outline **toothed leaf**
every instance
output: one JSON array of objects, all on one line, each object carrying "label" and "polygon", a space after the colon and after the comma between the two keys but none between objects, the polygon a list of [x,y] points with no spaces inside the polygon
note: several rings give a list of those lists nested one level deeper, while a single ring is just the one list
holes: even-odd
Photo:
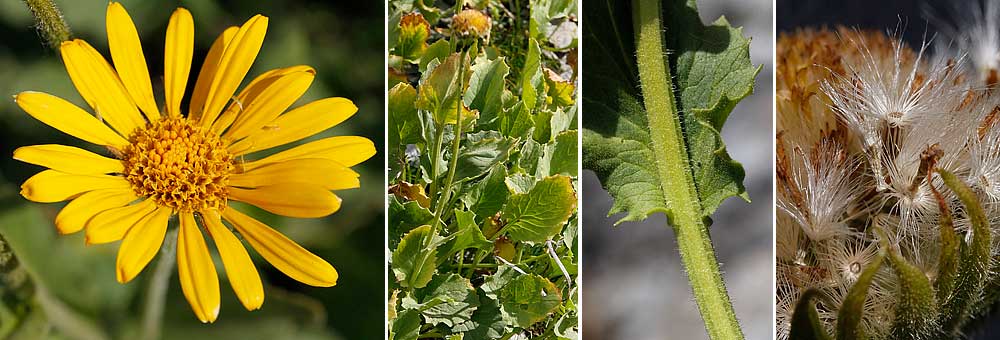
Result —
[{"label": "toothed leaf", "polygon": [[518,193],[511,195],[501,213],[503,221],[507,223],[504,229],[511,240],[529,242],[543,242],[558,234],[576,207],[576,196],[569,177],[558,175],[539,180],[527,193],[522,194]]},{"label": "toothed leaf", "polygon": [[435,270],[437,242],[431,241],[431,247],[425,247],[428,238],[433,237],[430,233],[430,225],[425,225],[412,230],[405,235],[392,255],[392,268],[396,279],[402,287],[422,288],[430,282]]},{"label": "toothed leaf", "polygon": [[502,110],[502,100],[504,89],[505,79],[509,72],[509,68],[502,56],[494,60],[477,60],[477,63],[470,68],[472,72],[468,87],[464,95],[464,104],[471,109],[480,110],[480,124],[490,124],[499,116]]},{"label": "toothed leaf", "polygon": [[[651,131],[642,99],[643,95],[662,96],[661,93],[646,94],[640,93],[631,5],[630,1],[588,0],[584,30],[584,58],[589,64],[602,66],[584,72],[584,99],[587,110],[583,133],[584,167],[595,171],[603,185],[616,200],[609,214],[628,212],[619,222],[641,220],[656,212],[667,212],[671,197],[667,196],[656,171],[658,155],[666,151],[654,149],[650,135]],[[741,29],[731,27],[724,17],[707,26],[701,23],[694,1],[664,1],[665,49],[672,52],[668,55],[670,73],[674,76],[676,103],[684,133],[684,142],[703,216],[710,216],[724,199],[735,195],[749,201],[743,183],[744,171],[741,165],[731,159],[721,138],[720,130],[735,104],[752,92],[754,79],[760,68],[752,66],[749,57],[749,40],[744,37]]]}]

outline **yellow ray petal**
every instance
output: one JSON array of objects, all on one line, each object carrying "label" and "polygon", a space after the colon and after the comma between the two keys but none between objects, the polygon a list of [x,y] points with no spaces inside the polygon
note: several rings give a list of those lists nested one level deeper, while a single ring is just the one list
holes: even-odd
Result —
[{"label": "yellow ray petal", "polygon": [[214,322],[218,316],[220,305],[219,281],[215,267],[203,236],[191,213],[181,213],[177,247],[177,261],[179,278],[182,290],[198,319],[204,323]]},{"label": "yellow ray petal", "polygon": [[221,221],[220,216],[217,210],[202,211],[206,228],[215,243],[225,268],[226,275],[236,295],[247,310],[256,310],[262,306],[264,299],[263,287],[258,273],[248,253],[240,241]]},{"label": "yellow ray petal", "polygon": [[242,138],[259,129],[266,123],[274,119],[294,103],[310,86],[315,76],[315,71],[309,71],[292,73],[278,77],[269,85],[263,88],[257,96],[250,101],[243,103],[244,109],[236,116],[232,126],[222,135],[229,140],[234,140]]},{"label": "yellow ray petal", "polygon": [[331,160],[348,167],[356,165],[372,157],[376,153],[374,143],[367,138],[355,136],[335,136],[310,142],[275,154],[256,161],[244,163],[244,169],[249,170],[263,165],[282,162],[293,159],[308,158],[322,158]]},{"label": "yellow ray petal", "polygon": [[70,174],[52,170],[45,170],[31,177],[22,184],[20,194],[28,200],[43,203],[50,203],[68,200],[85,192],[100,189],[129,188],[130,184],[121,177],[102,175],[86,175]]},{"label": "yellow ray petal", "polygon": [[359,187],[359,174],[349,168],[327,159],[311,158],[303,158],[265,165],[240,174],[232,174],[227,185],[236,187],[251,188],[294,182],[318,186],[328,190],[341,190]]},{"label": "yellow ray petal", "polygon": [[170,208],[159,208],[149,214],[129,229],[123,239],[118,252],[116,263],[116,276],[119,283],[128,283],[139,274],[153,258],[160,249],[165,237],[169,219],[172,213]]},{"label": "yellow ray petal", "polygon": [[69,135],[94,144],[120,148],[128,144],[127,140],[94,117],[82,109],[63,99],[46,93],[28,91],[20,93],[14,97],[16,103],[27,113],[41,122]]},{"label": "yellow ray petal", "polygon": [[64,63],[72,81],[81,95],[102,119],[123,136],[129,136],[134,129],[144,125],[145,121],[113,69],[100,53],[83,40],[76,39],[62,43],[60,50]]},{"label": "yellow ray petal", "polygon": [[[244,115],[247,110],[247,106],[254,102],[266,89],[271,88],[275,81],[293,73],[308,72],[314,77],[316,71],[311,67],[303,65],[289,67],[276,69],[268,71],[256,77],[238,94],[236,98],[219,117],[212,126],[212,130],[220,133],[230,126],[237,117]],[[258,102],[257,106],[261,106]]]},{"label": "yellow ray petal", "polygon": [[151,199],[146,199],[138,203],[122,207],[106,210],[96,215],[87,222],[85,231],[87,244],[99,244],[113,242],[122,239],[130,228],[147,215],[151,214],[156,209],[156,205]]},{"label": "yellow ray petal", "polygon": [[223,216],[257,252],[276,268],[293,279],[312,286],[325,287],[333,286],[337,283],[338,273],[328,262],[310,252],[267,225],[237,211],[233,207],[223,211]]},{"label": "yellow ray petal", "polygon": [[189,119],[196,121],[200,119],[205,106],[208,93],[214,78],[219,68],[219,63],[226,47],[236,34],[239,28],[234,26],[229,27],[220,34],[213,43],[205,59],[201,68],[192,93],[189,108]]},{"label": "yellow ray petal", "polygon": [[324,188],[312,185],[299,183],[280,183],[273,185],[260,187],[253,189],[229,188],[230,199],[249,203],[276,214],[292,217],[311,218],[326,216],[335,212],[339,209],[341,202],[340,198]]},{"label": "yellow ray petal", "polygon": [[77,232],[83,229],[90,220],[99,213],[112,209],[122,207],[138,199],[131,189],[105,189],[87,192],[81,195],[66,205],[58,214],[55,219],[57,230],[60,234],[68,234]]},{"label": "yellow ray petal", "polygon": [[45,167],[65,173],[97,175],[124,172],[122,161],[105,157],[83,149],[69,146],[54,144],[21,147],[15,150],[13,158],[20,161]]},{"label": "yellow ray petal", "polygon": [[167,114],[171,116],[180,116],[182,112],[180,107],[186,88],[191,66],[193,53],[194,29],[193,19],[189,11],[183,8],[177,8],[170,19],[166,34],[164,54],[164,88]]},{"label": "yellow ray petal", "polygon": [[243,139],[233,144],[227,149],[231,151],[240,150],[243,155],[296,141],[308,137],[339,124],[357,112],[358,108],[349,99],[336,97],[317,100],[299,107],[281,115]]},{"label": "yellow ray petal", "polygon": [[125,88],[132,99],[151,121],[159,118],[159,112],[153,95],[150,77],[139,37],[133,21],[123,6],[117,2],[110,2],[107,9],[106,18],[106,28],[108,39],[108,43],[115,68]]},{"label": "yellow ray petal", "polygon": [[267,29],[268,18],[260,15],[255,15],[244,24],[228,44],[219,61],[218,68],[208,92],[205,107],[200,118],[202,126],[207,128],[212,125],[225,105],[232,97],[254,61],[260,49]]}]

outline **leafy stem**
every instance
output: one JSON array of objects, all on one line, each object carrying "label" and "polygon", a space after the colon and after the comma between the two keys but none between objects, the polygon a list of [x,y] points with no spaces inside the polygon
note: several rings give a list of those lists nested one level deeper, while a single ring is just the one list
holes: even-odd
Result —
[{"label": "leafy stem", "polygon": [[[436,178],[437,174],[437,170],[440,165],[439,162],[442,145],[442,141],[444,136],[444,129],[445,125],[443,122],[436,125],[436,137],[431,162],[431,174],[432,178]],[[438,203],[437,191],[439,185],[439,181],[435,179],[431,184],[429,192],[431,196],[431,206],[436,207],[442,204]]]},{"label": "leafy stem", "polygon": [[663,41],[660,0],[633,0],[633,21],[635,26],[637,58],[643,101],[647,114],[653,147],[657,152],[656,170],[668,209],[668,216],[676,234],[680,252],[701,314],[711,339],[743,339],[742,334],[723,282],[707,228],[702,219],[702,211],[688,157],[678,111],[675,102],[672,80]]},{"label": "leafy stem", "polygon": [[[441,217],[450,198],[451,189],[454,179],[457,166],[462,132],[462,108],[463,110],[462,93],[465,88],[465,62],[468,51],[466,50],[461,53],[458,66],[459,92],[456,102],[456,120],[454,130],[454,136],[452,142],[452,152],[447,175],[435,209],[434,219],[430,234],[432,239],[436,233],[437,229],[441,223]],[[437,142],[440,146],[440,137]],[[438,160],[436,156],[435,162]]]}]

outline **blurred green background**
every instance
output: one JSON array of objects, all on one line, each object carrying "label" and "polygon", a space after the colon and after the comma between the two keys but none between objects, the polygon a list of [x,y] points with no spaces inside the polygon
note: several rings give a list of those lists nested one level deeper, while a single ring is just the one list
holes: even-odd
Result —
[{"label": "blurred green background", "polygon": [[[163,330],[164,339],[371,339],[383,337],[384,307],[383,157],[384,5],[374,2],[286,0],[278,1],[218,1],[124,0],[123,5],[128,9],[140,34],[158,102],[162,104],[163,40],[170,13],[179,5],[188,8],[194,16],[196,48],[188,95],[204,56],[216,35],[258,13],[270,17],[268,33],[261,51],[244,84],[267,69],[302,64],[312,65],[318,76],[307,94],[295,105],[330,96],[348,97],[360,108],[357,114],[346,122],[311,139],[335,135],[361,135],[374,141],[380,153],[354,169],[361,173],[362,188],[337,192],[345,201],[340,211],[324,219],[295,219],[279,217],[254,209],[242,208],[332,263],[341,275],[337,287],[311,288],[288,278],[250,251],[265,282],[265,303],[261,310],[247,313],[237,301],[224,275],[220,282],[223,302],[219,318],[212,326],[199,323],[181,293],[175,270],[171,277]],[[19,184],[42,168],[15,161],[9,157],[18,146],[57,143],[97,149],[40,123],[19,109],[9,96],[28,89],[49,92],[86,107],[72,85],[57,53],[45,47],[37,34],[26,6],[20,1],[0,1],[0,93],[8,99],[0,99],[0,181],[0,231],[21,264],[7,276],[23,270],[38,288],[30,300],[6,298],[0,305],[0,338],[16,326],[21,337],[68,339],[102,335],[112,338],[133,338],[139,331],[145,291],[156,260],[130,284],[117,284],[114,272],[117,243],[85,247],[82,235],[57,236],[52,220],[63,204],[30,203],[18,195]],[[85,39],[109,58],[104,22],[107,0],[56,0],[76,37]],[[10,281],[17,278],[0,277],[0,293]]]}]

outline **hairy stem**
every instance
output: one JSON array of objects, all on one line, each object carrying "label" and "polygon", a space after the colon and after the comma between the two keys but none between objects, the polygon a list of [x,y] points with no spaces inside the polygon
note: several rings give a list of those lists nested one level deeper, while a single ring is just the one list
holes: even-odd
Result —
[{"label": "hairy stem", "polygon": [[176,260],[176,242],[178,229],[174,228],[168,232],[165,238],[160,251],[160,255],[152,277],[149,283],[142,319],[142,338],[150,340],[153,339],[159,339],[161,335],[161,326],[165,304],[165,300],[169,284],[169,280],[173,271]]},{"label": "hairy stem", "polygon": [[684,138],[680,124],[680,116],[675,103],[672,80],[663,43],[661,0],[633,0],[633,21],[635,26],[637,58],[643,101],[647,112],[653,146],[657,153],[657,171],[666,204],[669,208],[668,217],[674,229],[682,258],[697,303],[708,333],[712,339],[744,339],[723,282],[708,231],[702,219],[702,212],[688,159]]},{"label": "hairy stem", "polygon": [[55,4],[50,0],[23,0],[27,6],[35,19],[37,29],[50,48],[58,51],[62,42],[70,39],[71,35],[71,30],[64,20],[61,12]]}]

